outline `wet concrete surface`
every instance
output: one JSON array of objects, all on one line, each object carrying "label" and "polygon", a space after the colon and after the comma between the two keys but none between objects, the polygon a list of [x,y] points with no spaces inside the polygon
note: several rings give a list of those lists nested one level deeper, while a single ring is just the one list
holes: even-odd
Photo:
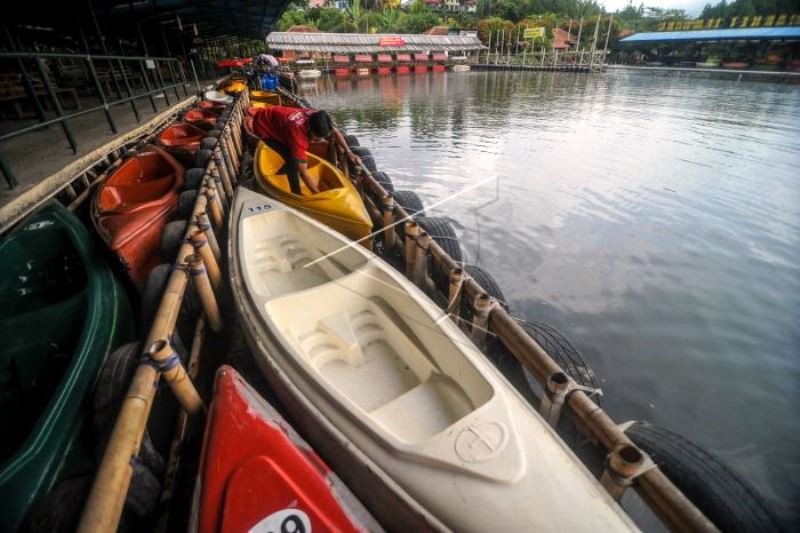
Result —
[{"label": "wet concrete surface", "polygon": [[[133,130],[187,97],[197,93],[197,86],[193,83],[186,86],[186,92],[179,89],[177,98],[174,90],[168,91],[166,98],[162,92],[153,96],[153,105],[147,96],[136,98],[135,104],[139,114],[138,123],[130,103],[111,106],[109,110],[118,132],[113,132],[102,109],[68,120],[69,125],[77,145],[77,153],[73,153],[62,126],[56,124],[4,141],[0,145],[0,154],[11,169],[19,185],[9,190],[5,179],[0,175],[0,206],[4,205],[72,162],[111,141],[117,136]],[[0,135],[37,123],[34,117],[21,120],[3,119],[0,123]],[[99,99],[83,96],[79,98],[82,110],[101,105]],[[200,82],[201,87],[205,87],[214,81]],[[47,118],[56,117],[51,110]],[[66,109],[67,114],[73,110]]]}]

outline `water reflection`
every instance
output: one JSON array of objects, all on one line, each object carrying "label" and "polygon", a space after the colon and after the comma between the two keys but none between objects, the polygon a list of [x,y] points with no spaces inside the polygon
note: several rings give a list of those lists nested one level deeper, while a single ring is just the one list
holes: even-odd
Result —
[{"label": "water reflection", "polygon": [[488,184],[443,205],[440,212],[456,220],[467,260],[490,271],[504,290],[517,316],[555,324],[583,350],[607,391],[605,406],[617,420],[645,419],[680,432],[723,457],[763,492],[789,524],[800,519],[800,418],[797,414],[800,376],[800,183],[800,89],[793,86],[620,72],[599,76],[553,73],[474,72],[357,79],[321,79],[311,103],[332,111],[338,123],[372,149],[380,168],[390,174],[397,188],[414,189],[431,205],[488,176],[498,175],[498,185]]}]

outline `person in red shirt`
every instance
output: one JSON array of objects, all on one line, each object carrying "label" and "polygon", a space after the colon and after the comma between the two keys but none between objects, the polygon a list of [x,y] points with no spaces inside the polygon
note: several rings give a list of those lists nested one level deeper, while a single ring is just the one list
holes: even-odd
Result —
[{"label": "person in red shirt", "polygon": [[292,193],[301,195],[300,178],[314,195],[319,192],[318,185],[308,173],[307,154],[309,143],[327,140],[332,136],[351,161],[357,163],[359,158],[351,151],[340,131],[334,127],[327,112],[314,109],[276,106],[261,108],[251,108],[248,112],[253,118],[253,132],[271,148],[280,154],[285,162],[279,173],[286,172]]}]

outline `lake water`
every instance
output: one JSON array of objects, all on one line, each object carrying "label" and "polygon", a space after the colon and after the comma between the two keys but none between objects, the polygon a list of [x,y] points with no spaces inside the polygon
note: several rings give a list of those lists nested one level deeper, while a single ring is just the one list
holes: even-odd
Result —
[{"label": "lake water", "polygon": [[380,169],[389,173],[398,189],[413,189],[430,206],[492,175],[498,178],[443,204],[434,214],[456,219],[467,260],[486,269],[499,281],[516,317],[554,324],[581,350],[605,389],[604,406],[616,421],[645,420],[670,428],[711,450],[753,483],[789,525],[800,520],[800,127],[800,86],[617,71],[593,76],[568,73],[478,72],[344,80],[322,78],[304,92],[313,106],[330,110],[338,123],[372,150]]}]

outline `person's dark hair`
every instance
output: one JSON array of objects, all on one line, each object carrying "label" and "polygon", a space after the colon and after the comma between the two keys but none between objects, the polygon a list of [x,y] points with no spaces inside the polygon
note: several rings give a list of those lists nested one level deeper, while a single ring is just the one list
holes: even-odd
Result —
[{"label": "person's dark hair", "polygon": [[309,132],[316,137],[322,138],[326,138],[331,134],[332,128],[332,122],[327,112],[321,110],[314,113],[309,116]]}]

